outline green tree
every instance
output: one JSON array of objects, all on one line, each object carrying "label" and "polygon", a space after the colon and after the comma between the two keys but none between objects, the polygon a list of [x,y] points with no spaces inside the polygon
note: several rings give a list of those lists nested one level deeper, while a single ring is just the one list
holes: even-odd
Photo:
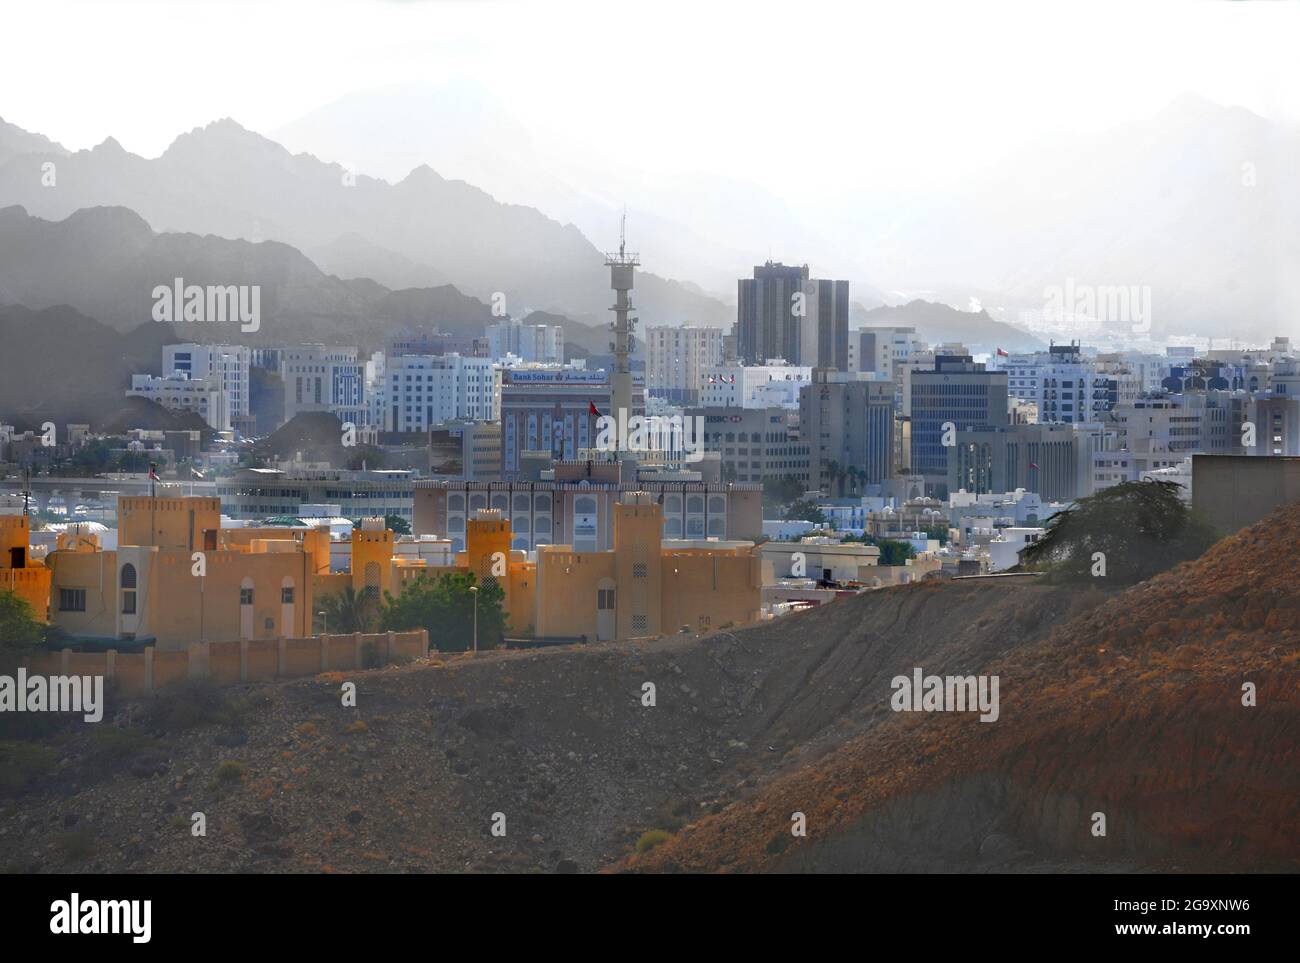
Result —
[{"label": "green tree", "polygon": [[865,472],[861,471],[856,465],[850,465],[847,470],[846,473],[850,486],[850,490],[854,495],[858,494],[860,482],[865,480]]},{"label": "green tree", "polygon": [[[470,589],[478,584],[471,572],[442,573],[438,577],[422,576],[407,585],[397,598],[388,593],[381,621],[383,630],[408,631],[424,628],[428,631],[431,645],[441,651],[465,651],[472,647],[474,637],[475,595]],[[478,645],[479,649],[494,648],[507,630],[507,621],[504,610],[504,592],[493,578],[479,586],[477,605]]]},{"label": "green tree", "polygon": [[776,509],[794,502],[804,493],[803,484],[791,476],[787,475],[782,477],[768,476],[763,479],[763,495],[765,508]]},{"label": "green tree", "polygon": [[324,612],[324,618],[317,617],[318,631],[342,634],[358,632],[372,632],[379,621],[382,607],[378,600],[362,592],[358,593],[351,585],[338,592],[320,598],[320,612]]},{"label": "green tree", "polygon": [[[843,472],[838,462],[832,459],[826,466],[825,471],[829,479],[831,489],[839,488],[838,494],[842,495],[842,488],[839,484],[840,480],[843,476]],[[833,491],[827,491],[826,495],[832,495]]]},{"label": "green tree", "polygon": [[1139,482],[1122,483],[1076,501],[1071,507],[1050,517],[1045,535],[1025,549],[1022,557],[1027,568],[1044,570],[1063,580],[1087,580],[1104,569],[1106,579],[1123,585],[1145,580],[1186,560],[1200,556],[1218,537],[1205,520],[1191,511],[1179,497],[1180,486],[1173,482]]},{"label": "green tree", "polygon": [[409,535],[412,531],[410,523],[398,515],[390,514],[384,517],[385,526],[398,535]]},{"label": "green tree", "polygon": [[22,663],[45,639],[47,627],[37,619],[29,603],[11,590],[0,591],[0,669],[9,670]]},{"label": "green tree", "polygon": [[785,520],[802,520],[809,521],[818,526],[823,526],[828,523],[824,514],[811,499],[802,499],[792,503],[787,509],[785,515]]}]

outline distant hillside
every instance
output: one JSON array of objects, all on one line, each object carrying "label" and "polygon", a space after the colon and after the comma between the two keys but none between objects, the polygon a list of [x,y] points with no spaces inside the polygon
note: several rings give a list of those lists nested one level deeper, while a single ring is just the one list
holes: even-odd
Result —
[{"label": "distant hillside", "polygon": [[[501,203],[468,183],[445,179],[427,166],[418,167],[396,185],[364,176],[352,177],[343,167],[289,151],[227,119],[181,134],[163,155],[153,161],[128,153],[111,138],[92,150],[58,155],[59,189],[42,188],[38,173],[52,152],[19,152],[0,165],[0,205],[20,205],[38,216],[62,220],[83,207],[122,206],[138,212],[154,229],[253,241],[272,240],[322,254],[331,271],[345,278],[384,273],[390,283],[427,285],[441,278],[486,301],[495,292],[505,292],[512,314],[541,308],[585,320],[603,318],[610,299],[602,251],[571,225],[562,225],[529,207]],[[732,314],[724,303],[647,272],[637,279],[637,304],[643,320],[722,323]],[[400,257],[387,265],[385,251]],[[423,264],[434,273],[426,280]]]},{"label": "distant hillside", "polygon": [[51,158],[59,158],[67,155],[68,151],[60,145],[39,134],[28,132],[0,118],[0,165],[4,165],[13,158],[21,154],[43,154]]},{"label": "distant hillside", "polygon": [[[162,345],[178,342],[170,325],[146,323],[123,335],[64,305],[37,311],[19,305],[0,305],[0,373],[0,421],[14,424],[21,429],[38,428],[44,421],[52,421],[61,428],[68,422],[91,424],[96,430],[117,427],[121,416],[129,412],[152,418],[162,409],[142,399],[127,400],[125,393],[133,373],[160,374]],[[148,426],[143,423],[125,427]]]},{"label": "distant hillside", "polygon": [[268,436],[258,442],[254,454],[261,459],[291,459],[300,455],[303,460],[328,462],[338,467],[359,466],[364,459],[370,469],[382,468],[382,452],[371,446],[342,446],[341,423],[336,415],[326,412],[304,412],[297,415]]},{"label": "distant hillside", "polygon": [[1047,348],[1046,343],[1023,329],[992,319],[984,309],[978,312],[964,312],[946,305],[917,299],[900,306],[884,306],[856,313],[851,320],[851,327],[911,326],[916,328],[919,337],[928,343],[961,342],[976,353],[993,353],[998,348],[1010,351],[1027,351]]},{"label": "distant hillside", "polygon": [[[1276,334],[1300,335],[1300,278],[1293,269],[1300,246],[1300,196],[1291,177],[1300,148],[1300,132],[1239,107],[1222,106],[1187,93],[1154,115],[1093,135],[1052,138],[1020,147],[995,167],[957,183],[951,192],[916,199],[893,218],[872,269],[892,287],[934,291],[957,304],[979,295],[999,318],[1034,325],[1043,313],[1046,289],[1073,283],[1079,286],[1135,286],[1149,289],[1153,337],[1193,334],[1266,340]],[[1103,328],[1120,335],[1132,333],[1129,318],[1102,318]]]},{"label": "distant hillside", "polygon": [[[495,319],[489,305],[449,285],[392,290],[371,279],[342,280],[326,274],[295,249],[281,243],[236,241],[215,237],[153,232],[139,216],[124,208],[94,208],[75,212],[63,221],[51,222],[28,214],[20,207],[0,208],[0,300],[39,309],[64,303],[121,331],[133,331],[152,316],[154,287],[182,277],[187,285],[257,284],[261,291],[262,320],[258,331],[246,332],[232,322],[177,322],[177,334],[184,340],[260,345],[311,342],[352,344],[379,350],[391,334],[411,329],[478,335]],[[559,323],[574,344],[607,346],[608,333],[558,315],[535,312],[536,323]]]},{"label": "distant hillside", "polygon": [[355,337],[357,323],[368,314],[369,302],[350,287],[326,275],[294,248],[275,242],[254,243],[190,234],[155,233],[135,212],[122,208],[94,208],[76,211],[60,222],[50,222],[31,215],[20,207],[0,208],[0,300],[41,308],[65,303],[123,332],[151,319],[156,285],[170,286],[178,276],[188,285],[257,285],[260,289],[262,322],[257,332],[242,332],[232,320],[220,331],[215,323],[177,323],[184,337],[200,341],[230,340],[255,344],[317,339],[329,341],[346,334]]},{"label": "distant hillside", "polygon": [[139,397],[124,397],[116,409],[104,412],[102,423],[93,426],[96,430],[111,434],[123,434],[132,429],[143,429],[155,431],[198,430],[209,440],[216,433],[196,412],[186,412],[169,409],[153,401]]}]

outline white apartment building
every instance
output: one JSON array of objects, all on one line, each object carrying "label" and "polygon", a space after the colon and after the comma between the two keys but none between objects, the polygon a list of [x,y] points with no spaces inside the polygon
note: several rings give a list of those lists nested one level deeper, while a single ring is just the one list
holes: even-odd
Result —
[{"label": "white apartment building", "polygon": [[394,432],[423,432],[445,421],[458,420],[490,421],[497,419],[494,363],[491,359],[448,354],[444,355],[404,355],[388,358],[385,363],[382,430]]},{"label": "white apartment building", "polygon": [[167,377],[159,377],[148,375],[133,375],[131,387],[126,390],[126,395],[146,398],[172,410],[198,414],[209,426],[218,431],[231,431],[231,412],[228,398],[223,389],[210,377],[191,378],[180,372]]},{"label": "white apartment building", "polygon": [[712,365],[702,370],[699,394],[701,407],[767,408],[771,407],[798,408],[800,389],[811,383],[812,367],[790,365],[780,359],[771,359],[765,365],[757,366],[729,365]]},{"label": "white apartment building", "polygon": [[280,352],[279,372],[284,385],[286,421],[303,412],[327,411],[336,414],[341,421],[361,425],[368,424],[369,414],[365,404],[365,363],[360,360],[358,348],[335,347],[316,344],[287,347]]},{"label": "white apartment building", "polygon": [[162,377],[167,378],[178,372],[193,380],[208,379],[224,392],[229,409],[229,418],[232,422],[250,416],[250,380],[251,350],[248,346],[230,345],[205,345],[188,343],[163,346]]},{"label": "white apartment building", "polygon": [[723,329],[705,326],[682,325],[648,327],[643,335],[646,354],[646,384],[648,394],[684,404],[697,403],[705,371],[723,364],[724,357],[723,344],[724,334]]},{"label": "white apartment building", "polygon": [[1119,360],[1100,361],[1084,357],[1076,345],[1052,345],[1048,351],[1011,355],[997,366],[1008,373],[1008,398],[1035,402],[1038,423],[1095,423],[1120,400],[1121,380],[1124,394],[1131,400],[1142,391],[1137,378]]}]

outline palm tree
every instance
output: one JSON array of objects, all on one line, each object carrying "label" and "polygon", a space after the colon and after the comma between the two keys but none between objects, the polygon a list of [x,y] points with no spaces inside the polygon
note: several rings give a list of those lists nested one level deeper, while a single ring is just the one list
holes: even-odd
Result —
[{"label": "palm tree", "polygon": [[372,631],[377,623],[379,613],[376,600],[363,592],[359,593],[350,585],[339,592],[325,596],[320,601],[321,610],[325,616],[323,624],[318,626],[319,630],[342,634]]},{"label": "palm tree", "polygon": [[832,486],[837,486],[842,473],[839,463],[834,460],[827,462],[826,472],[829,477]]},{"label": "palm tree", "polygon": [[851,465],[847,470],[847,475],[849,480],[851,492],[856,496],[858,489],[859,479],[862,474],[856,465]]}]

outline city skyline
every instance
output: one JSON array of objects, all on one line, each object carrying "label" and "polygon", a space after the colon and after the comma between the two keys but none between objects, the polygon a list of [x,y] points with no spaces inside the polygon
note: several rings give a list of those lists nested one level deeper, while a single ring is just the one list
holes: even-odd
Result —
[{"label": "city skyline", "polygon": [[1285,935],[1278,881],[1300,870],[1300,139],[1300,2],[1131,2],[599,3],[575,0],[53,0],[5,5],[0,105],[0,872],[20,878],[6,933],[247,951],[246,905],[271,912],[271,950],[375,951],[376,922],[319,918],[341,896],[400,915],[416,874],[888,874],[875,914],[908,949],[953,951],[969,933],[1028,950],[1136,935]]}]

